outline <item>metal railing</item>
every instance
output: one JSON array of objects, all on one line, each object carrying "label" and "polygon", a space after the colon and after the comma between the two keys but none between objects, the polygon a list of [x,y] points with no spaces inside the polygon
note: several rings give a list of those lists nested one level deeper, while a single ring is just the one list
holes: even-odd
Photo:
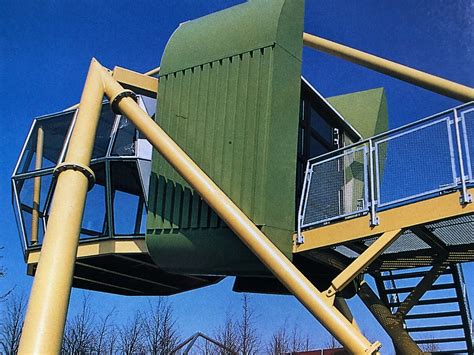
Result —
[{"label": "metal railing", "polygon": [[471,203],[472,199],[467,188],[474,183],[474,156],[474,102],[460,106],[383,133],[346,147],[325,154],[309,160],[307,164],[303,189],[298,214],[298,235],[304,229],[362,215],[370,214],[371,225],[377,225],[379,211],[458,190],[461,192],[461,203]]}]

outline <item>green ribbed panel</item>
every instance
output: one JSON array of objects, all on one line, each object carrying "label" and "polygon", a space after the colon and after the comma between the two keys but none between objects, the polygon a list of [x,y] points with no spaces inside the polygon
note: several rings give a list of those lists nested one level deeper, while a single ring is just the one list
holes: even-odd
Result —
[{"label": "green ribbed panel", "polygon": [[[258,224],[265,224],[265,188],[269,181],[267,174],[269,170],[267,157],[269,128],[270,123],[268,118],[270,91],[269,81],[271,74],[273,52],[274,48],[268,47],[263,49],[254,51],[164,76],[160,80],[160,91],[165,92],[158,122],[165,130],[231,198],[249,216]],[[160,155],[154,162],[153,171],[159,171],[161,176],[157,181],[157,194],[151,192],[150,196],[163,196],[152,200],[152,209],[158,212],[152,223],[158,229],[215,227],[219,226],[218,218],[197,195],[191,193],[188,185],[182,178]]]},{"label": "green ribbed panel", "polygon": [[[289,258],[292,252],[292,236],[295,226],[295,205],[297,144],[303,17],[304,4],[302,0],[254,0],[202,18],[182,24],[171,37],[162,59],[156,121],[203,170]],[[151,256],[160,267],[167,271],[198,274],[260,275],[268,272],[258,260],[228,228],[161,155],[154,151],[148,205],[147,246]]]}]

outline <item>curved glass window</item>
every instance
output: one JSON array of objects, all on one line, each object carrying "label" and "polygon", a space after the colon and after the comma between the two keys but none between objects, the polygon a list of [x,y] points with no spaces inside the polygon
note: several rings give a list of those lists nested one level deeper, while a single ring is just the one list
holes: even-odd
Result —
[{"label": "curved glass window", "polygon": [[[95,185],[87,194],[81,232],[79,240],[89,240],[93,238],[112,238],[116,236],[143,237],[145,233],[147,208],[146,201],[150,172],[152,147],[148,141],[139,135],[134,125],[124,116],[114,114],[108,103],[104,102],[97,130],[93,149],[91,167],[95,175]],[[12,187],[14,208],[22,241],[26,249],[41,245],[47,226],[55,184],[52,174],[55,166],[64,160],[74,124],[76,109],[38,118],[34,121],[12,177]],[[143,110],[152,112],[157,100],[139,98],[139,103]],[[39,193],[34,194],[35,186],[39,188]]]},{"label": "curved glass window", "polygon": [[[33,124],[21,155],[17,171],[16,169],[15,174],[19,174],[54,167],[60,160],[63,150],[75,113],[75,111],[69,111],[69,112],[36,119]],[[37,151],[40,156],[37,156]]]}]

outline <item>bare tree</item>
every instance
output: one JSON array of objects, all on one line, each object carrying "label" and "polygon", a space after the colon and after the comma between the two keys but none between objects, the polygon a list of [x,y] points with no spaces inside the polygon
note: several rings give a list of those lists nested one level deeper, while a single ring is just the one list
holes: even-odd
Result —
[{"label": "bare tree", "polygon": [[[239,341],[237,331],[238,325],[234,321],[230,315],[227,315],[225,323],[223,327],[219,327],[215,335],[216,340],[227,348],[237,354],[239,347]],[[216,346],[215,345],[214,352],[224,355],[225,354],[229,354],[230,352]]]},{"label": "bare tree", "polygon": [[271,337],[269,344],[267,346],[267,353],[272,354],[284,354],[290,352],[290,341],[289,336],[286,330],[286,326],[284,325],[274,332]]},{"label": "bare tree", "polygon": [[203,342],[203,346],[200,348],[203,350],[201,350],[204,355],[210,355],[215,354],[220,352],[218,351],[216,351],[217,346],[211,342],[206,340]]},{"label": "bare tree", "polygon": [[117,327],[113,325],[109,327],[105,345],[105,349],[106,349],[105,353],[112,354],[116,354],[118,346],[119,331]]},{"label": "bare tree", "polygon": [[[255,354],[259,352],[261,343],[259,337],[258,332],[255,325],[256,321],[256,314],[250,303],[249,295],[244,294],[242,298],[242,312],[240,317],[236,320],[233,319],[234,317],[227,315],[224,326],[217,329],[215,336],[216,340],[234,353],[238,353],[246,355],[251,354]],[[231,352],[221,349],[216,346],[214,350],[216,353],[223,354],[227,354]]]},{"label": "bare tree", "polygon": [[328,340],[326,341],[325,346],[328,349],[337,349],[342,347],[334,336],[330,335]]},{"label": "bare tree", "polygon": [[[11,292],[14,290],[12,289],[9,290],[2,294],[0,294],[0,302],[2,302],[6,300]],[[6,274],[6,269],[4,266],[0,265],[0,279],[4,278]],[[0,251],[4,250],[3,249],[2,245],[1,247],[0,245]],[[0,260],[2,258],[1,254],[0,256]]]},{"label": "bare tree", "polygon": [[17,354],[21,334],[22,330],[26,306],[26,302],[23,296],[17,296],[12,293],[8,302],[6,310],[2,313],[2,320],[0,323],[0,339],[1,353],[8,354]]},{"label": "bare tree", "polygon": [[290,353],[298,351],[306,351],[310,349],[310,340],[308,334],[303,335],[298,329],[296,325],[293,327],[292,331],[289,331],[289,327],[285,324],[273,333],[269,343],[267,346],[267,353],[274,354],[279,354]]},{"label": "bare tree", "polygon": [[219,353],[218,348],[217,346],[206,339],[202,337],[198,337],[200,338],[197,338],[193,345],[191,351],[189,352],[193,354],[210,355],[217,354]]},{"label": "bare tree", "polygon": [[143,325],[144,341],[147,353],[154,354],[167,354],[179,344],[179,338],[176,323],[171,305],[164,298],[159,298],[157,303],[155,305],[149,304],[149,311],[146,316],[142,316],[143,320]]},{"label": "bare tree", "polygon": [[246,294],[244,294],[242,300],[242,317],[239,323],[237,328],[239,336],[239,352],[245,355],[258,353],[260,346],[260,342],[257,330],[255,326],[256,316],[255,311],[250,304],[249,296]]},{"label": "bare tree", "polygon": [[90,353],[93,349],[95,341],[95,317],[90,305],[89,297],[85,296],[82,300],[81,308],[78,314],[75,315],[72,319],[67,322],[63,339],[62,352],[68,354],[81,354]]},{"label": "bare tree", "polygon": [[125,324],[120,328],[118,332],[119,338],[119,345],[121,352],[128,355],[131,354],[139,354],[144,352],[143,333],[143,319],[141,313],[137,310],[131,322]]},{"label": "bare tree", "polygon": [[302,351],[309,351],[311,347],[311,342],[308,333],[302,334],[296,325],[294,325],[291,335],[290,350],[291,352]]},{"label": "bare tree", "polygon": [[93,349],[94,353],[101,354],[108,352],[109,353],[114,353],[116,333],[115,326],[111,324],[111,319],[115,310],[113,308],[105,317],[101,317],[100,321],[95,329],[95,336],[94,340]]}]

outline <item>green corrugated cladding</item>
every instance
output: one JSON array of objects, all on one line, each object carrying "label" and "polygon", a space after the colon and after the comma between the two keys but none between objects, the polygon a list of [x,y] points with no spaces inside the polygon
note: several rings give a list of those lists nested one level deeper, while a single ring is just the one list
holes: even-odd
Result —
[{"label": "green corrugated cladding", "polygon": [[388,114],[386,97],[383,87],[374,89],[347,94],[328,98],[329,102],[365,139],[388,130]]},{"label": "green corrugated cladding", "polygon": [[[181,25],[170,38],[161,61],[157,122],[290,259],[292,249],[292,236],[295,226],[295,194],[298,120],[299,110],[304,0],[254,0]],[[160,267],[167,271],[196,274],[263,275],[269,273],[257,259],[160,155],[155,150],[153,157],[147,228],[147,246],[151,256]]]}]

